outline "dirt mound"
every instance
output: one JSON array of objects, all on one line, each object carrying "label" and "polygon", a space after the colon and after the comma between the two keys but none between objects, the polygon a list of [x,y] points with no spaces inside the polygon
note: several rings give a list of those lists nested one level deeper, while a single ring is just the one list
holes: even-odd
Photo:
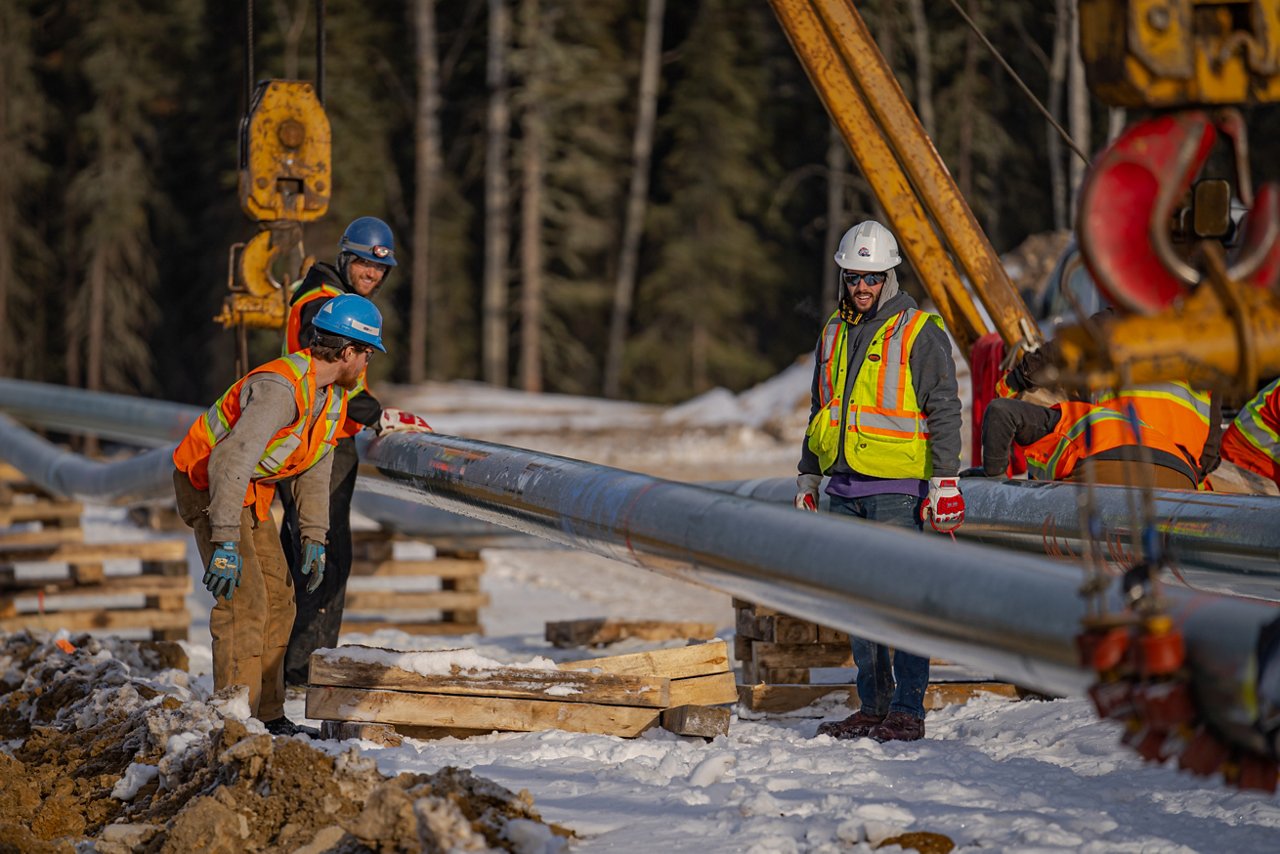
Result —
[{"label": "dirt mound", "polygon": [[543,824],[526,792],[516,795],[467,771],[447,768],[433,774],[402,774],[390,780],[378,772],[373,761],[354,749],[334,757],[299,739],[272,738],[249,716],[243,690],[204,698],[182,671],[166,667],[166,653],[125,641],[70,637],[71,652],[47,638],[21,634],[0,637],[0,736],[9,742],[0,756],[0,851],[69,852],[89,838],[100,852],[259,851],[344,852],[504,850],[530,852],[559,851],[568,832]]}]

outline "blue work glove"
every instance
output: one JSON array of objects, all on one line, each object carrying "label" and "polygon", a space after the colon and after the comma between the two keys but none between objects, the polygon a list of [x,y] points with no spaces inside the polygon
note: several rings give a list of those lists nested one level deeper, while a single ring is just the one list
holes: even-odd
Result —
[{"label": "blue work glove", "polygon": [[217,598],[222,595],[230,602],[235,588],[240,584],[242,565],[242,556],[238,553],[238,542],[228,541],[218,545],[209,561],[203,580],[204,586]]},{"label": "blue work glove", "polygon": [[303,576],[313,575],[306,588],[307,593],[313,593],[320,587],[324,574],[326,561],[325,544],[306,539],[303,542],[303,558],[300,572]]}]

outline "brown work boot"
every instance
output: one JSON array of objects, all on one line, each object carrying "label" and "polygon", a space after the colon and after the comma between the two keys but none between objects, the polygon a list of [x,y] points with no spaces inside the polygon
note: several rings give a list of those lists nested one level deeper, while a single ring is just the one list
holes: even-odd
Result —
[{"label": "brown work boot", "polygon": [[894,711],[889,713],[882,723],[872,729],[867,735],[878,742],[894,741],[913,741],[923,738],[925,731],[924,720],[900,711]]},{"label": "brown work boot", "polygon": [[868,714],[860,710],[854,714],[842,720],[820,723],[816,735],[827,735],[837,739],[853,739],[867,737],[871,731],[885,720],[885,716]]}]

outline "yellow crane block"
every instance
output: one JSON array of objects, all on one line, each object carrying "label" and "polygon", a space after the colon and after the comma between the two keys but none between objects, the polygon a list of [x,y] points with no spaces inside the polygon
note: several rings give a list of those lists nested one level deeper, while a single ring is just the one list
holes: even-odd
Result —
[{"label": "yellow crane block", "polygon": [[299,81],[271,80],[259,85],[242,130],[242,165],[239,182],[241,207],[252,220],[260,222],[278,220],[305,222],[319,220],[327,211],[331,190],[331,132],[328,118],[312,83]]}]

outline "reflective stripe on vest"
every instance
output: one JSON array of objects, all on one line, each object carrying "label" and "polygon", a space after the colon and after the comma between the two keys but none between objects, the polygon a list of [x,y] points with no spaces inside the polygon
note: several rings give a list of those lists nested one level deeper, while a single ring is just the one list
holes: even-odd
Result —
[{"label": "reflective stripe on vest", "polygon": [[1144,426],[1157,430],[1185,449],[1193,459],[1193,465],[1198,465],[1210,432],[1212,404],[1209,393],[1195,390],[1186,382],[1173,381],[1128,387],[1098,395],[1097,404],[1127,416],[1130,404]]},{"label": "reflective stripe on vest", "polygon": [[848,324],[836,312],[829,319],[819,344],[818,387],[819,409],[807,431],[807,446],[816,454],[823,471],[828,471],[838,458],[843,444],[844,460],[858,473],[885,478],[927,478],[932,469],[927,421],[916,400],[909,359],[912,346],[927,322],[934,322],[942,329],[941,317],[909,308],[886,320],[876,332],[854,380],[850,401],[843,406],[840,398],[846,385],[848,369]]},{"label": "reflective stripe on vest", "polygon": [[303,472],[312,467],[333,448],[336,435],[345,416],[347,391],[333,384],[326,389],[327,401],[319,416],[313,416],[317,396],[321,391],[314,386],[314,369],[310,352],[305,350],[279,358],[257,368],[238,381],[214,403],[207,412],[195,421],[173,455],[175,466],[187,474],[195,489],[208,490],[208,461],[213,448],[230,434],[241,414],[240,395],[247,378],[264,373],[274,373],[289,379],[299,418],[273,435],[256,465],[243,504],[254,506],[257,518],[265,520],[274,491],[274,482]]},{"label": "reflective stripe on vest", "polygon": [[[1118,447],[1137,444],[1128,417],[1112,410],[1083,403],[1065,403],[1055,406],[1061,411],[1061,418],[1052,432],[1026,449],[1028,472],[1032,478],[1042,480],[1055,480],[1064,478],[1071,474],[1080,460],[1090,455]],[[1086,431],[1092,433],[1086,440]]]},{"label": "reflective stripe on vest", "polygon": [[1245,439],[1259,451],[1273,461],[1280,463],[1280,425],[1270,418],[1265,410],[1269,398],[1280,390],[1280,378],[1264,389],[1239,412],[1233,424]]}]

